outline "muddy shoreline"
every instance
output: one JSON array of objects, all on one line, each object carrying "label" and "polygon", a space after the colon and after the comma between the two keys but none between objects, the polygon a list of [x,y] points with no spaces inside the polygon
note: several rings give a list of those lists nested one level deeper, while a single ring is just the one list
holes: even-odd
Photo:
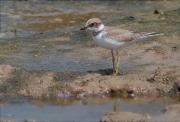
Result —
[{"label": "muddy shoreline", "polygon": [[1,79],[0,87],[1,95],[23,96],[27,97],[36,98],[53,98],[62,99],[79,98],[83,98],[95,96],[103,97],[108,96],[134,97],[143,96],[149,97],[168,96],[175,97],[179,97],[180,90],[179,77],[179,69],[175,68],[159,67],[152,72],[152,74],[138,74],[134,73],[128,74],[122,74],[119,76],[112,76],[110,71],[106,70],[102,70],[94,72],[86,73],[66,73],[46,71],[27,71],[23,69],[10,66],[11,65],[0,65],[0,69]]},{"label": "muddy shoreline", "polygon": [[123,121],[140,122],[145,122],[162,121],[176,121],[178,122],[180,119],[179,115],[178,117],[178,113],[180,110],[180,104],[176,104],[172,105],[168,105],[164,110],[163,114],[160,114],[162,115],[156,117],[152,117],[147,115],[145,115],[129,112],[112,112],[108,113],[103,117],[102,118],[100,121],[101,122],[106,122]]}]

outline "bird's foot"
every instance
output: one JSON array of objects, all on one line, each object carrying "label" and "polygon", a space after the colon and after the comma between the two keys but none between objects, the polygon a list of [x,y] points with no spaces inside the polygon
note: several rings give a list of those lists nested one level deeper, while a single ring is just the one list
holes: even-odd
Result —
[{"label": "bird's foot", "polygon": [[119,76],[120,74],[120,72],[114,72],[113,71],[112,76]]},{"label": "bird's foot", "polygon": [[113,70],[113,74],[111,75],[115,76],[119,76],[120,74],[118,67],[117,69],[115,69]]},{"label": "bird's foot", "polygon": [[112,75],[113,76],[119,76],[120,74],[119,69],[117,69],[113,68]]}]

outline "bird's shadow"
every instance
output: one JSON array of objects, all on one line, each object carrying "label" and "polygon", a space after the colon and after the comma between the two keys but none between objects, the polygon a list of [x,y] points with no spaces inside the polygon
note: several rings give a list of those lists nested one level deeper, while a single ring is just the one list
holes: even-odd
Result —
[{"label": "bird's shadow", "polygon": [[97,73],[103,75],[112,75],[113,73],[113,69],[109,68],[105,69],[100,69],[93,71],[86,71],[89,73]]}]

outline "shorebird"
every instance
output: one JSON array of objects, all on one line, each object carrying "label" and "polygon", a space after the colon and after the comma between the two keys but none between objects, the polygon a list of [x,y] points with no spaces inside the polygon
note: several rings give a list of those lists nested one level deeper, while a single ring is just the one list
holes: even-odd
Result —
[{"label": "shorebird", "polygon": [[132,31],[122,29],[114,27],[110,27],[106,26],[102,23],[101,19],[97,18],[91,18],[86,22],[85,26],[80,29],[81,30],[88,30],[92,36],[92,37],[96,44],[104,48],[112,50],[111,51],[113,68],[113,73],[114,75],[118,75],[119,73],[119,55],[115,60],[114,53],[118,54],[118,49],[124,45],[129,43],[132,42],[140,41],[144,40],[149,37],[157,36],[158,35],[162,35],[162,33],[150,32],[144,32],[136,33]]}]

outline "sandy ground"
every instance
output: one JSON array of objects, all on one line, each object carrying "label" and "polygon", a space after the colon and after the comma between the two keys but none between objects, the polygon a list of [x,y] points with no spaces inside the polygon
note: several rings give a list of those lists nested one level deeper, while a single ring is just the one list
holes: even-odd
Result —
[{"label": "sandy ground", "polygon": [[[2,95],[18,95],[27,96],[35,98],[44,97],[53,97],[58,98],[71,97],[80,98],[78,97],[97,96],[129,96],[133,97],[138,96],[179,96],[180,88],[180,61],[179,63],[180,55],[180,47],[178,38],[168,37],[159,37],[158,39],[154,39],[154,41],[147,41],[146,43],[134,44],[120,50],[121,64],[120,66],[121,74],[120,76],[112,76],[111,69],[105,69],[94,71],[90,71],[82,73],[78,72],[62,72],[40,71],[27,71],[23,69],[17,67],[13,67],[9,65],[0,65],[0,90]],[[69,53],[70,58],[73,54],[73,56],[79,52],[85,52],[81,53],[83,58],[88,54],[93,56],[90,58],[96,58],[101,55],[110,59],[109,55],[108,50],[103,49],[98,47],[81,48],[77,49],[71,53]],[[97,55],[92,55],[97,51]],[[167,41],[171,39],[171,42]]]},{"label": "sandy ground", "polygon": [[101,122],[111,122],[120,121],[127,122],[125,121],[130,122],[128,121],[133,122],[146,122],[163,121],[175,121],[179,122],[180,118],[178,114],[180,111],[180,104],[177,104],[173,105],[168,105],[165,109],[163,114],[157,117],[153,117],[147,116],[140,114],[129,112],[112,112],[107,114],[103,117],[102,118],[100,121]]}]

